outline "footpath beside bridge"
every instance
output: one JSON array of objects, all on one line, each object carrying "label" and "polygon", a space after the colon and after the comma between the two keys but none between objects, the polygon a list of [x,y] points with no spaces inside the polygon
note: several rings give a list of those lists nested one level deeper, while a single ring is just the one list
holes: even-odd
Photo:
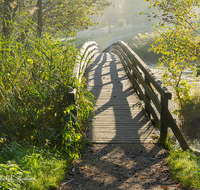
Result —
[{"label": "footpath beside bridge", "polygon": [[[176,124],[171,114],[168,109],[168,102],[171,98],[171,94],[154,75],[143,61],[123,42],[117,41],[101,53],[99,52],[98,45],[94,42],[89,42],[84,45],[80,52],[80,60],[74,69],[74,73],[80,81],[85,69],[88,83],[88,89],[95,97],[97,101],[97,106],[96,117],[93,121],[93,125],[89,128],[89,140],[98,143],[146,143],[155,142],[154,136],[156,135],[155,128],[156,126],[160,131],[160,140],[163,145],[167,137],[168,127],[171,128],[180,145],[183,150],[190,149],[185,139]],[[76,91],[74,90],[69,93],[69,97],[73,102],[75,99]],[[145,113],[141,108],[141,101],[143,102]],[[87,65],[89,62],[89,67],[86,70]]]}]

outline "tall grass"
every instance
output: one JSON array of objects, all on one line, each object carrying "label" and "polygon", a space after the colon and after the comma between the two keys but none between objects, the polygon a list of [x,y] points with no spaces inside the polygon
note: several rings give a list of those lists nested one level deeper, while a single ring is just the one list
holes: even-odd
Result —
[{"label": "tall grass", "polygon": [[[94,111],[94,106],[92,102],[93,96],[88,91],[84,89],[84,82],[80,84],[72,75],[72,70],[76,61],[77,50],[72,45],[60,43],[59,40],[51,40],[47,35],[40,39],[35,36],[30,30],[25,40],[20,40],[13,35],[9,39],[1,38],[0,43],[1,52],[0,53],[0,142],[2,152],[0,158],[1,163],[0,168],[0,183],[2,189],[22,189],[22,187],[26,189],[47,189],[52,186],[55,187],[59,180],[63,178],[67,163],[71,160],[78,157],[81,146],[81,141],[87,128],[90,111]],[[70,104],[67,97],[68,88],[77,88],[77,96],[76,105]],[[57,156],[56,151],[52,152],[49,149],[56,149],[65,156]],[[18,176],[23,176],[23,178],[30,178],[35,180],[18,180]],[[48,149],[45,145],[47,141],[49,145]],[[29,144],[23,147],[25,142]],[[34,149],[31,145],[35,145]]]}]

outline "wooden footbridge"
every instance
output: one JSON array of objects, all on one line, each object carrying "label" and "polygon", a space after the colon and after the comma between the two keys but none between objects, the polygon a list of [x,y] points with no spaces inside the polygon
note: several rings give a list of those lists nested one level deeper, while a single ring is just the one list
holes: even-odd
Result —
[{"label": "wooden footbridge", "polygon": [[[168,127],[170,127],[183,150],[190,149],[187,143],[168,109],[168,102],[171,98],[171,94],[154,75],[149,69],[147,65],[122,41],[118,41],[99,53],[99,46],[94,42],[88,42],[81,48],[78,62],[74,69],[74,75],[80,81],[84,72],[85,72],[88,84],[87,89],[96,97],[96,115],[92,122],[94,123],[89,127],[88,138],[91,142],[100,143],[154,143],[156,135],[156,126],[160,131],[160,142],[164,145],[167,135]],[[76,96],[76,88],[69,93],[69,98],[74,101]]]}]

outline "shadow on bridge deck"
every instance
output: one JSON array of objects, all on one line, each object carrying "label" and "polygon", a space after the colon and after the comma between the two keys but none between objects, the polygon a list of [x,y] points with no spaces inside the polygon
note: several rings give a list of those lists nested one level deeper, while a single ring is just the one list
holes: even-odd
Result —
[{"label": "shadow on bridge deck", "polygon": [[95,115],[95,119],[93,119],[93,126],[90,126],[89,133],[89,138],[92,142],[101,143],[144,143],[155,142],[152,137],[156,135],[156,133],[151,123],[148,119],[144,114],[141,108],[140,102],[130,83],[128,78],[119,59],[116,55],[107,53],[99,54],[92,59],[93,63],[86,69],[87,75],[88,89],[95,97],[97,102]]},{"label": "shadow on bridge deck", "polygon": [[67,189],[86,189],[91,190],[95,189],[102,190],[133,189],[162,189],[164,187],[174,183],[172,176],[170,177],[169,172],[163,172],[162,177],[161,177],[160,171],[169,171],[164,160],[166,151],[159,147],[151,137],[155,132],[153,127],[142,111],[139,100],[136,94],[130,84],[119,59],[116,55],[107,53],[97,55],[92,59],[93,63],[86,69],[87,75],[88,89],[96,98],[97,102],[96,109],[97,107],[96,116],[93,120],[94,125],[90,127],[88,137],[91,142],[100,143],[88,148],[82,153],[81,161],[74,167],[74,173],[70,174],[73,181],[68,185]]},{"label": "shadow on bridge deck", "polygon": [[[156,135],[156,132],[148,118],[143,113],[139,99],[133,89],[129,80],[117,55],[109,53],[103,53],[94,55],[91,65],[86,69],[87,75],[88,89],[95,97],[97,102],[96,107],[97,109],[95,118],[93,120],[93,125],[89,126],[88,140],[96,144],[92,146],[86,144],[81,154],[81,158],[73,161],[66,176],[65,182],[61,183],[59,189],[82,190],[107,190],[130,189],[149,189],[153,190],[172,189],[191,189],[189,188],[182,188],[180,184],[174,182],[170,169],[165,160],[167,156],[167,151],[161,148],[152,137]],[[92,44],[95,46],[92,51],[85,49],[93,56],[97,49],[97,44],[92,42],[88,44],[88,48]],[[133,77],[131,67],[126,67],[131,70],[127,72]],[[163,91],[164,95],[168,94],[168,100],[172,95]],[[141,81],[140,77],[137,77],[142,84],[143,76]],[[127,48],[122,48],[124,52],[128,50]],[[118,43],[122,45],[126,45],[122,42]],[[118,51],[118,55],[123,52]],[[139,61],[133,64],[139,64]],[[162,121],[166,123],[167,119]],[[84,57],[88,57],[87,53]],[[140,67],[143,68],[143,63]],[[164,108],[163,103],[161,108]],[[154,81],[154,86],[156,81]]]}]

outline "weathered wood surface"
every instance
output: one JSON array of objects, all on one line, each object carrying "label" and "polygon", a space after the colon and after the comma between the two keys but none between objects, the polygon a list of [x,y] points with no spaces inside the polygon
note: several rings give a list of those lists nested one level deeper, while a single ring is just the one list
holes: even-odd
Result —
[{"label": "weathered wood surface", "polygon": [[95,108],[97,109],[95,118],[93,120],[93,125],[90,126],[88,134],[88,139],[93,142],[98,143],[154,143],[157,141],[153,137],[157,134],[153,126],[147,117],[145,116],[141,107],[140,101],[137,95],[133,89],[129,80],[118,57],[114,54],[106,53],[96,54],[93,58],[90,65],[86,70],[86,76],[88,85],[88,89],[96,98],[97,103]]},{"label": "weathered wood surface", "polygon": [[154,74],[150,71],[148,67],[133,50],[122,41],[117,41],[109,47],[102,52],[113,52],[118,55],[124,67],[126,73],[130,80],[133,85],[133,87],[140,99],[145,105],[145,110],[149,118],[153,119],[153,123],[159,128],[160,132],[160,143],[165,145],[166,140],[168,131],[168,127],[170,127],[174,133],[174,134],[180,145],[183,150],[190,150],[189,146],[183,135],[175,122],[168,109],[169,101],[171,99],[172,95],[167,88],[163,85],[161,81],[156,78]]},{"label": "weathered wood surface", "polygon": [[[96,42],[92,41],[88,42],[86,42],[82,47],[79,52],[76,58],[76,63],[74,67],[72,72],[75,78],[80,82],[82,80],[82,76],[84,73],[87,66],[87,64],[90,60],[98,51],[98,44]],[[71,103],[75,103],[76,95],[76,88],[72,89],[68,89],[67,96],[68,102]]]}]

